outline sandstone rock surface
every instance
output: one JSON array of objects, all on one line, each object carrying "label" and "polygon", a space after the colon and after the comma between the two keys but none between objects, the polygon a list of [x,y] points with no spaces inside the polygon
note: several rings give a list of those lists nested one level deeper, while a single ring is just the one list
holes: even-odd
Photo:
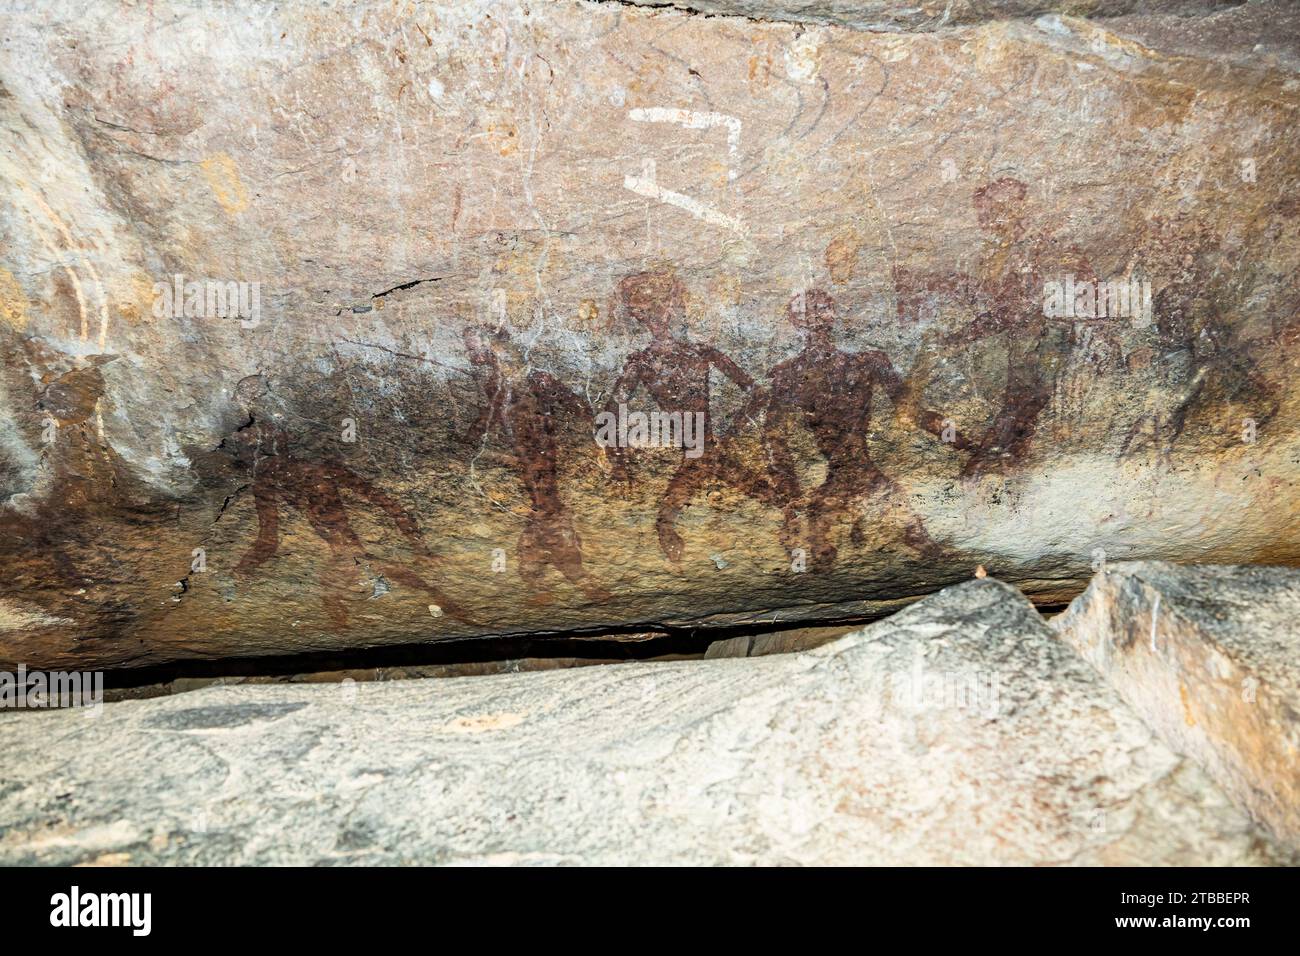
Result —
[{"label": "sandstone rock surface", "polygon": [[707,659],[747,657],[754,657],[810,650],[860,628],[847,625],[794,628],[779,631],[736,636],[711,643],[704,654]]},{"label": "sandstone rock surface", "polygon": [[[819,3],[820,23],[786,23],[808,4],[715,6],[766,20],[606,2],[489,0],[430,4],[9,1],[0,72],[0,666],[124,667],[195,658],[290,654],[499,634],[827,619],[887,612],[985,567],[1043,602],[1065,602],[1084,586],[1095,558],[1300,562],[1296,364],[1300,147],[1300,24],[1291,3]],[[624,404],[633,412],[706,416],[700,457],[676,448],[598,448],[595,418]],[[1150,307],[1105,317],[1044,315],[1046,284],[1067,279],[1151,291]]]},{"label": "sandstone rock surface", "polygon": [[0,785],[0,863],[177,863],[850,864],[1259,864],[1291,861],[1197,767],[1166,748],[1014,589],[990,579],[948,588],[894,616],[810,652],[750,659],[615,665],[558,672],[339,686],[240,686],[108,705],[97,719],[76,711],[0,715],[6,774]]},{"label": "sandstone rock surface", "polygon": [[769,21],[835,25],[874,31],[920,31],[1006,19],[1029,18],[1051,14],[1063,14],[1107,20],[1130,14],[1167,14],[1192,19],[1242,6],[1246,0],[616,0],[621,2],[654,8],[668,7],[711,15],[734,15]]},{"label": "sandstone rock surface", "polygon": [[1293,846],[1300,847],[1300,571],[1279,568],[1185,567],[1149,562],[1111,566],[1052,624],[1062,638],[1076,648],[1171,747],[1197,761],[1238,802]]}]

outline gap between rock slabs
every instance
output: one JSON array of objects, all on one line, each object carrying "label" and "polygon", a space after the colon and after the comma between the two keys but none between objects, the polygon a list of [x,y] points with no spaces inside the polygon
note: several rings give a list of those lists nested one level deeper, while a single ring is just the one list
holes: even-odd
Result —
[{"label": "gap between rock slabs", "polygon": [[[105,701],[158,697],[220,684],[271,683],[317,683],[481,676],[641,661],[698,660],[721,657],[750,657],[810,650],[868,624],[888,618],[902,610],[903,606],[876,614],[777,622],[702,626],[629,626],[582,632],[502,635],[286,655],[215,658],[105,671],[104,675]],[[1046,618],[1065,610],[1068,602],[1035,605]]]}]

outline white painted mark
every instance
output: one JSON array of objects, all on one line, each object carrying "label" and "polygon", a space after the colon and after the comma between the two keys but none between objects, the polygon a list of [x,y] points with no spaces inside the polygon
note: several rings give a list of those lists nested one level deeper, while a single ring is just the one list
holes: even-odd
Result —
[{"label": "white painted mark", "polygon": [[[674,123],[688,129],[706,129],[725,126],[728,131],[728,157],[727,174],[728,182],[734,182],[737,176],[737,164],[742,123],[738,118],[724,114],[665,107],[651,107],[630,109],[629,118],[637,122]],[[625,176],[624,187],[637,194],[684,210],[697,219],[743,234],[744,228],[740,220],[687,195],[664,188],[658,184],[654,160],[644,159],[642,176]]]},{"label": "white painted mark", "polygon": [[653,107],[632,109],[628,115],[632,120],[642,122],[662,122],[675,123],[689,129],[704,129],[723,126],[728,127],[729,180],[735,180],[737,173],[736,169],[742,125],[740,118],[724,114],[713,112],[698,112],[678,108]]},{"label": "white painted mark", "polygon": [[624,188],[640,195],[683,209],[700,220],[727,228],[739,233],[744,233],[744,228],[740,221],[721,212],[689,196],[663,188],[651,179],[626,175],[624,182]]}]

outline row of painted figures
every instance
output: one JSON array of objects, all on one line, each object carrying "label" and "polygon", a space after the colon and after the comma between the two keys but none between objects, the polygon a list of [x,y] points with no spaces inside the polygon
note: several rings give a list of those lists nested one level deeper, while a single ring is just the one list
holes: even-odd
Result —
[{"label": "row of painted figures", "polygon": [[[685,287],[672,271],[630,274],[618,284],[619,305],[627,318],[650,334],[649,344],[629,356],[609,398],[610,410],[638,395],[650,406],[707,422],[701,455],[680,457],[657,508],[656,529],[661,551],[675,564],[684,557],[677,519],[696,494],[718,483],[781,511],[783,545],[806,548],[809,571],[827,571],[838,558],[833,531],[845,511],[868,498],[885,502],[897,513],[905,542],[926,559],[942,555],[897,485],[872,459],[868,445],[874,394],[884,392],[896,417],[936,436],[964,459],[960,472],[968,477],[1023,460],[1033,440],[1040,416],[1058,390],[1058,370],[1082,342],[1103,361],[1118,348],[1105,324],[1054,321],[1042,315],[1043,276],[1063,267],[1082,279],[1097,279],[1077,250],[1027,226],[1024,183],[1004,178],[975,192],[977,219],[987,238],[980,275],[894,273],[900,322],[914,322],[923,303],[944,297],[956,300],[974,319],[957,333],[931,344],[939,352],[960,352],[979,339],[996,338],[1005,352],[1005,378],[990,421],[975,440],[954,429],[938,411],[919,408],[913,391],[884,351],[844,351],[834,342],[835,302],[817,288],[792,298],[786,316],[802,337],[802,350],[770,370],[765,388],[720,350],[674,333],[685,324]],[[557,428],[565,418],[593,416],[586,402],[550,373],[530,366],[504,328],[467,328],[464,338],[481,403],[467,440],[496,448],[521,481],[531,507],[518,546],[518,570],[536,595],[546,595],[543,577],[553,567],[594,601],[608,596],[584,567],[581,543],[559,483]],[[467,611],[412,568],[371,555],[352,526],[343,494],[361,496],[386,513],[419,553],[424,553],[415,518],[385,493],[338,462],[294,455],[289,437],[274,419],[259,413],[267,384],[257,376],[242,383],[238,397],[249,423],[222,443],[250,473],[259,533],[236,570],[250,572],[277,554],[282,506],[303,514],[330,551],[320,578],[326,607],[336,625],[347,624],[345,594],[359,585],[362,565],[394,582],[429,593],[443,612],[468,621]],[[1181,233],[1165,242],[1170,260],[1156,306],[1161,348],[1190,354],[1182,394],[1151,428],[1150,442],[1165,446],[1177,439],[1194,404],[1213,378],[1246,377],[1235,386],[1258,394],[1268,390],[1241,370],[1240,351],[1217,337],[1219,327],[1198,327],[1192,315],[1202,276],[1180,264],[1194,261],[1194,240]],[[786,441],[792,424],[809,433],[827,467],[816,487],[802,488],[796,457]],[[728,428],[713,428],[709,379],[716,371],[746,395],[743,409]],[[753,466],[741,453],[740,423],[760,422],[761,465]],[[97,402],[103,384],[94,368],[70,373],[64,392],[85,379]],[[606,450],[614,478],[627,478],[626,451]],[[1142,439],[1146,423],[1139,417],[1124,442],[1126,450]],[[60,402],[58,381],[47,390],[46,404]]]}]

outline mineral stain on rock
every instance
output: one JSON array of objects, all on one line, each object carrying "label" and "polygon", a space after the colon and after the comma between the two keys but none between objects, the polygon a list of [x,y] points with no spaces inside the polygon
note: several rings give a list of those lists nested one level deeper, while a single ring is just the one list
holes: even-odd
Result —
[{"label": "mineral stain on rock", "polygon": [[228,729],[276,720],[309,706],[305,703],[248,703],[241,704],[186,708],[145,718],[142,722],[143,726],[153,729],[193,731]]}]

